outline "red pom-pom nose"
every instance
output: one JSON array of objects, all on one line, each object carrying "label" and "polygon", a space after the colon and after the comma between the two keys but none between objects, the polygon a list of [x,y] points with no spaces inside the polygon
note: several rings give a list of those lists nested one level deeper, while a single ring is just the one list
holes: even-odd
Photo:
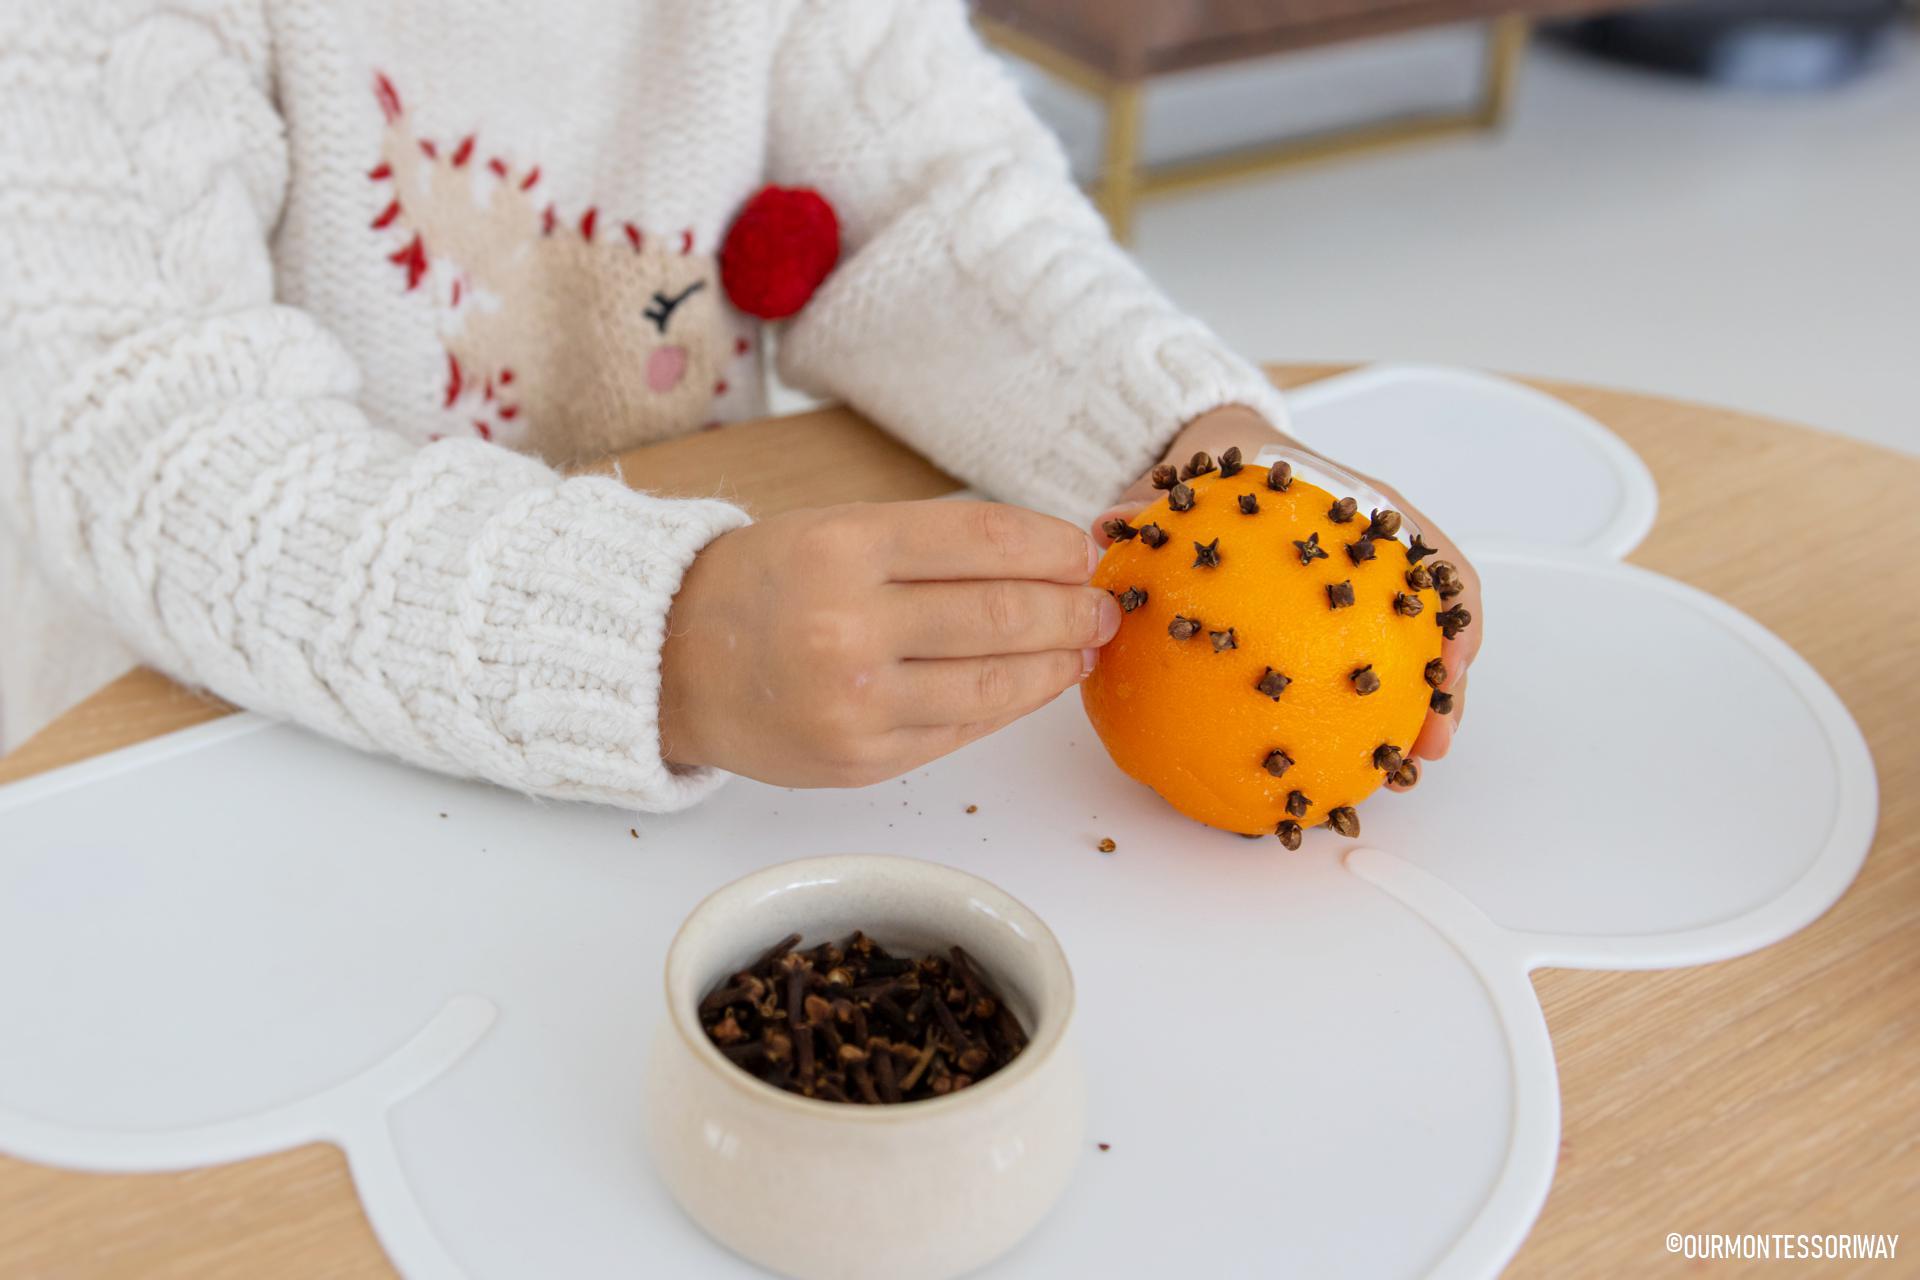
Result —
[{"label": "red pom-pom nose", "polygon": [[799,311],[834,267],[839,253],[839,225],[832,206],[813,189],[766,186],[747,201],[729,229],[719,253],[720,274],[726,292],[736,309],[764,319],[782,319]]}]

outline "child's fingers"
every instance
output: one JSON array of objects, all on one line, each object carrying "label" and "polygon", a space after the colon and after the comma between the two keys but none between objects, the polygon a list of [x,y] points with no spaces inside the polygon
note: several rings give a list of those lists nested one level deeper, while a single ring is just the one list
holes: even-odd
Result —
[{"label": "child's fingers", "polygon": [[889,740],[902,760],[899,772],[904,772],[935,760],[998,731],[1038,707],[986,721],[974,721],[938,726],[913,726],[893,730]]},{"label": "child's fingers", "polygon": [[1116,499],[1115,506],[1128,506],[1136,508],[1150,504],[1160,496],[1160,491],[1154,486],[1150,474],[1137,480]]},{"label": "child's fingers", "polygon": [[1092,651],[1077,650],[898,663],[892,683],[896,724],[902,727],[937,727],[980,722],[1002,722],[1027,714],[1078,682],[1091,668]]},{"label": "child's fingers", "polygon": [[1415,753],[1425,759],[1437,760],[1447,753],[1464,714],[1469,669],[1480,650],[1484,628],[1483,607],[1476,577],[1468,579],[1469,587],[1454,602],[1468,609],[1472,619],[1469,626],[1442,644],[1442,660],[1447,671],[1447,678],[1441,688],[1452,695],[1452,708],[1446,716],[1430,713],[1415,746]]},{"label": "child's fingers", "polygon": [[1010,505],[967,501],[922,501],[876,507],[877,519],[886,523],[880,545],[873,548],[889,581],[906,582],[976,579],[1017,579],[1075,584],[1087,582],[1099,554],[1085,533],[1066,521]]},{"label": "child's fingers", "polygon": [[1447,607],[1463,607],[1471,617],[1468,626],[1442,642],[1441,658],[1448,675],[1441,688],[1453,695],[1453,707],[1447,716],[1429,712],[1411,753],[1422,759],[1438,760],[1448,752],[1463,715],[1467,674],[1481,647],[1485,629],[1484,608],[1479,574],[1457,545],[1433,524],[1432,520],[1390,490],[1386,491],[1399,509],[1418,524],[1437,551],[1428,565],[1444,561],[1452,564],[1462,579],[1463,591],[1443,603]]},{"label": "child's fingers", "polygon": [[1463,719],[1468,678],[1463,674],[1450,677],[1447,688],[1453,694],[1453,704],[1449,713],[1443,716],[1435,712],[1429,712],[1415,741],[1411,754],[1421,759],[1436,760],[1444,757],[1449,751],[1453,737]]},{"label": "child's fingers", "polygon": [[1484,633],[1483,605],[1478,590],[1470,590],[1447,604],[1457,604],[1467,608],[1471,618],[1469,625],[1456,633],[1453,639],[1443,641],[1442,658],[1452,679],[1462,678],[1476,658],[1481,646]]},{"label": "child's fingers", "polygon": [[[1461,679],[1477,656],[1485,630],[1484,605],[1478,572],[1455,543],[1441,533],[1432,532],[1432,538],[1439,548],[1428,565],[1441,562],[1451,563],[1460,577],[1463,590],[1459,594],[1443,602],[1443,607],[1463,607],[1471,617],[1468,626],[1443,643],[1442,658],[1448,668],[1450,683],[1445,687],[1452,689],[1451,682]],[[1426,530],[1434,530],[1431,521],[1416,512],[1412,515]]]},{"label": "child's fingers", "polygon": [[1110,593],[1092,587],[1008,580],[989,582],[925,582],[886,585],[891,652],[906,659],[944,659],[1099,648],[1119,630],[1122,611]]},{"label": "child's fingers", "polygon": [[1450,748],[1453,726],[1451,718],[1429,712],[1414,742],[1411,753],[1417,759],[1432,761],[1443,758]]}]

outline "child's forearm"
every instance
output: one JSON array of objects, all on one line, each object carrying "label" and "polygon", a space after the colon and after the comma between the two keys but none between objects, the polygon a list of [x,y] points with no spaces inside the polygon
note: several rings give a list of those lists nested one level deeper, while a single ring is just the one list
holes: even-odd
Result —
[{"label": "child's forearm", "polygon": [[834,274],[791,325],[780,346],[783,373],[799,383],[847,400],[954,474],[999,497],[1085,520],[1141,473],[1185,421],[1224,405],[1243,402],[1277,422],[1285,419],[1280,397],[1258,370],[1169,302],[1111,240],[1103,222],[1074,185],[1057,142],[1025,107],[1016,88],[971,32],[960,4],[821,0],[796,22],[777,59],[769,145],[773,179],[818,186],[840,205],[848,249]]},{"label": "child's forearm", "polygon": [[[265,44],[177,17],[148,23],[136,41],[84,27],[77,34],[34,26],[10,56],[43,62],[49,73],[0,91],[0,110],[27,134],[91,139],[106,151],[10,168],[0,187],[8,206],[52,211],[6,228],[17,271],[0,274],[10,391],[0,412],[0,504],[46,576],[89,603],[149,662],[235,701],[428,766],[525,789],[667,809],[698,796],[711,779],[666,766],[657,745],[658,658],[669,602],[694,554],[745,516],[723,503],[662,502],[603,479],[562,480],[538,462],[472,441],[417,447],[369,422],[355,400],[359,374],[342,346],[307,313],[276,305],[265,231],[277,217],[286,162],[263,68],[233,53]],[[112,68],[140,93],[111,95],[109,54],[142,61]]]}]

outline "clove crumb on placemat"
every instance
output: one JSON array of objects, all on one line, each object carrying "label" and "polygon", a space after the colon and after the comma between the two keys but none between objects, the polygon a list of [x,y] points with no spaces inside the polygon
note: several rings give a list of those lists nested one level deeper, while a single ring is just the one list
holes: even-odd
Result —
[{"label": "clove crumb on placemat", "polygon": [[1096,847],[1101,853],[1112,853],[1116,851],[1117,845],[1115,841],[1110,837],[1100,839]]},{"label": "clove crumb on placemat", "polygon": [[978,812],[979,805],[975,804],[968,804],[965,808],[964,812],[968,814],[974,814]]},{"label": "clove crumb on placemat", "polygon": [[639,834],[636,828],[629,827],[630,838],[639,839]]},{"label": "clove crumb on placemat", "polygon": [[1111,1151],[1111,1144],[1107,1142],[1100,1142],[1096,1145],[1101,1152]]}]

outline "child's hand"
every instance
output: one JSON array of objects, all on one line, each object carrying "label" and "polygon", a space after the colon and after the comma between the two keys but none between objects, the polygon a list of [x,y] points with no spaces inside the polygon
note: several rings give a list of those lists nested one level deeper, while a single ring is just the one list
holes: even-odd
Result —
[{"label": "child's hand", "polygon": [[980,502],[934,501],[803,510],[728,532],[698,555],[673,602],[663,651],[661,729],[664,756],[673,764],[712,766],[786,786],[856,786],[884,780],[953,750],[1045,704],[1091,671],[1098,650],[1119,628],[1120,610],[1110,595],[1087,584],[1099,553],[1092,540],[1069,523],[1014,507]]},{"label": "child's hand", "polygon": [[[1419,525],[1427,544],[1436,548],[1436,555],[1423,562],[1448,561],[1458,569],[1465,590],[1449,604],[1463,605],[1473,618],[1470,625],[1442,643],[1442,660],[1449,676],[1442,688],[1453,695],[1453,709],[1445,716],[1430,711],[1410,753],[1430,761],[1446,755],[1464,712],[1467,670],[1478,653],[1485,624],[1480,581],[1471,563],[1441,529],[1390,486],[1372,478],[1361,476],[1399,511]],[[1177,466],[1202,451],[1216,457],[1228,447],[1237,446],[1249,460],[1270,442],[1311,453],[1251,410],[1232,405],[1199,416],[1177,435],[1162,459]],[[1148,473],[1127,490],[1117,503],[1096,520],[1093,533],[1104,547],[1110,540],[1103,527],[1113,517],[1129,519],[1158,498]]]}]

